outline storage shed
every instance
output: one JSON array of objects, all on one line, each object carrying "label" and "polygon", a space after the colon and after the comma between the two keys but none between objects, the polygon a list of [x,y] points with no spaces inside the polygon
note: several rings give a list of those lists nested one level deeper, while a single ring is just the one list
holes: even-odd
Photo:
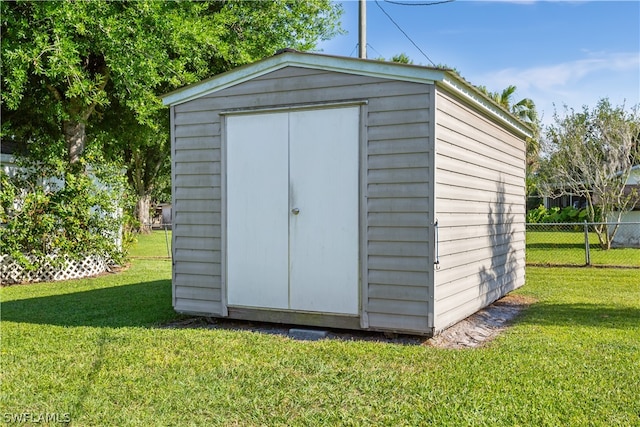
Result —
[{"label": "storage shed", "polygon": [[466,317],[524,283],[525,253],[525,141],[530,129],[450,70],[285,50],[273,56],[165,95],[162,101],[170,107],[173,193],[173,307],[182,313],[294,324],[432,335]]}]

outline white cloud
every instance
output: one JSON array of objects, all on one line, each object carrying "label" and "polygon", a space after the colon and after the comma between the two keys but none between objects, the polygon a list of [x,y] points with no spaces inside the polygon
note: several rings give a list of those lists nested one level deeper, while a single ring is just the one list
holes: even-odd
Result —
[{"label": "white cloud", "polygon": [[483,82],[490,90],[498,91],[514,84],[517,88],[516,98],[520,99],[527,97],[533,99],[543,116],[543,122],[547,124],[551,122],[554,106],[560,108],[564,104],[577,108],[586,105],[594,106],[600,98],[609,97],[613,103],[632,105],[640,103],[640,52],[605,53],[601,52],[586,52],[585,57],[577,60],[527,68],[509,68],[495,71],[478,77],[476,81]]},{"label": "white cloud", "polygon": [[491,73],[483,79],[489,85],[497,85],[497,87],[506,87],[510,84],[516,85],[519,89],[526,90],[534,88],[546,91],[560,89],[567,85],[574,85],[591,74],[603,71],[615,72],[633,70],[640,70],[640,52],[632,53],[590,54],[588,58],[557,64],[524,69],[510,68]]}]

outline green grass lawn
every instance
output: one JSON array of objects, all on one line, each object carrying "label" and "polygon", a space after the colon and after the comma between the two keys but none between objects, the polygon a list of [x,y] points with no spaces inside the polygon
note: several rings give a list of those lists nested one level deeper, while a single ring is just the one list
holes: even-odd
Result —
[{"label": "green grass lawn", "polygon": [[171,308],[170,261],[156,259],[134,260],[130,268],[122,273],[83,280],[2,288],[0,418],[11,414],[68,414],[73,426],[258,425],[388,425],[585,426],[640,425],[640,368],[640,271],[632,269],[552,268],[528,267],[527,285],[516,292],[538,299],[510,329],[483,349],[451,350],[364,341],[295,341],[286,337],[253,332],[209,329],[165,329],[157,326],[177,317]]},{"label": "green grass lawn", "polygon": [[154,230],[149,234],[137,236],[135,244],[130,249],[128,255],[132,258],[148,258],[152,257],[167,258],[171,258],[171,244],[172,230]]},{"label": "green grass lawn", "polygon": [[[528,264],[573,265],[585,265],[585,253],[584,232],[536,231],[526,231],[526,260]],[[602,250],[599,245],[596,233],[589,233],[591,265],[605,265],[635,267],[640,267],[640,249],[630,248]]]}]

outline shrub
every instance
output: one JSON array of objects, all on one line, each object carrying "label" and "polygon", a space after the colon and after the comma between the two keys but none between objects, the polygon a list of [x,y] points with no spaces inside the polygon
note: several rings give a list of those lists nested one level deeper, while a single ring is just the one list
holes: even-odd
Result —
[{"label": "shrub", "polygon": [[547,210],[542,204],[539,207],[528,211],[526,218],[526,223],[573,223],[582,222],[587,219],[587,213],[586,209],[578,209],[569,206],[562,209],[555,207]]},{"label": "shrub", "polygon": [[78,259],[91,255],[102,257],[116,263],[121,262],[124,255],[121,245],[121,222],[117,205],[122,186],[117,171],[103,166],[94,168],[91,173],[73,173],[62,164],[49,164],[35,163],[22,159],[19,163],[20,167],[10,176],[3,171],[1,175],[2,187],[0,194],[0,253],[9,255],[29,270],[38,269],[48,255],[56,255],[46,261],[63,264],[65,258]]}]

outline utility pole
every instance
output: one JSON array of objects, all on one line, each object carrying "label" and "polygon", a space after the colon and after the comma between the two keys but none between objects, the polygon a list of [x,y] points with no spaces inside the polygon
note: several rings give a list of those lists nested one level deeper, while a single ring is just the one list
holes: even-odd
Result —
[{"label": "utility pole", "polygon": [[359,58],[363,59],[367,59],[366,46],[367,42],[366,41],[366,0],[359,0]]}]

